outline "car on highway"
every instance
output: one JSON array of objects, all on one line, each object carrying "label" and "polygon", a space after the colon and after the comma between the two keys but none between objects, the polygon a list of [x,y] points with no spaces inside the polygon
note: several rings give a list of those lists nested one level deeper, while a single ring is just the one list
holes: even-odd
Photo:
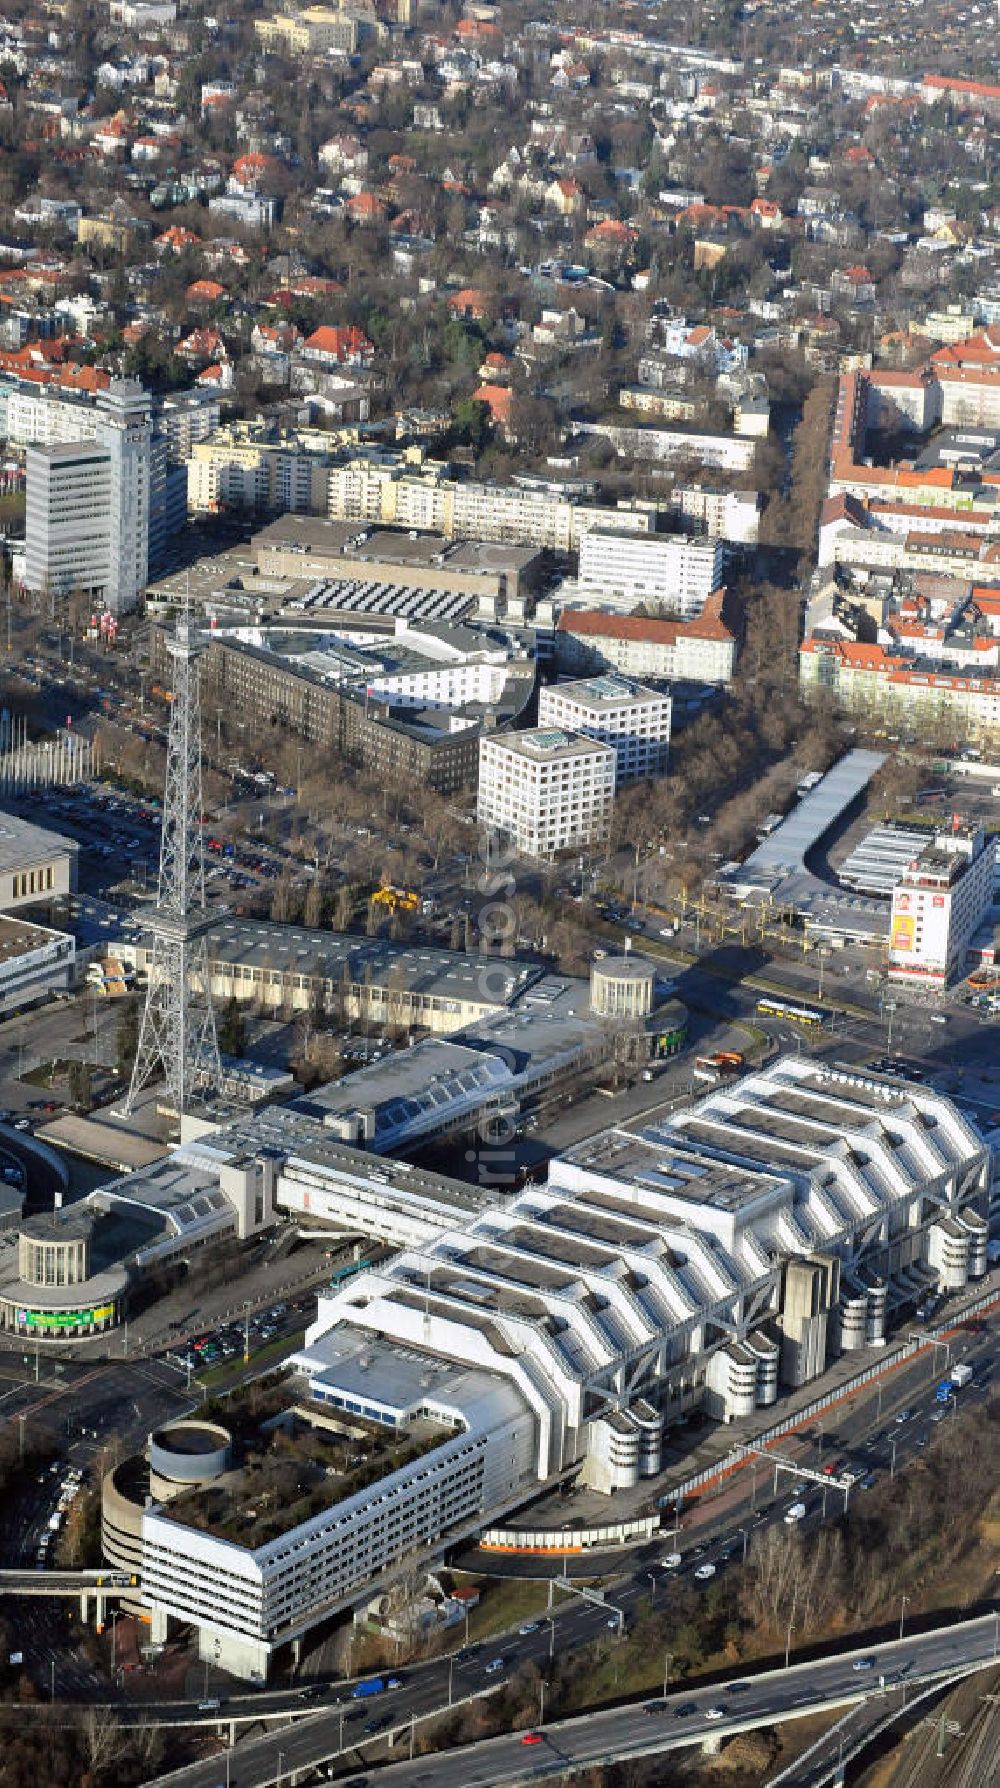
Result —
[{"label": "car on highway", "polygon": [[732,1695],[737,1695],[749,1692],[751,1688],[751,1683],[740,1680],[724,1684],[725,1693]]},{"label": "car on highway", "polygon": [[677,1719],[690,1717],[696,1715],[699,1711],[697,1704],[690,1702],[686,1702],[677,1707],[674,1711],[674,1718]]},{"label": "car on highway", "polygon": [[392,1722],[391,1716],[387,1714],[380,1714],[374,1716],[365,1722],[363,1730],[366,1734],[373,1735],[387,1728]]},{"label": "car on highway", "polygon": [[705,1718],[708,1720],[716,1721],[727,1717],[726,1710],[720,1706],[712,1706],[705,1710]]},{"label": "car on highway", "polygon": [[664,1557],[660,1562],[663,1569],[669,1570],[678,1568],[682,1562],[682,1555],[678,1552],[672,1552]]},{"label": "car on highway", "polygon": [[707,1581],[713,1577],[716,1573],[716,1566],[710,1563],[701,1564],[695,1571],[694,1576],[697,1581]]},{"label": "car on highway", "polygon": [[528,1731],[522,1735],[521,1744],[527,1746],[533,1746],[542,1743],[542,1735],[535,1731]]},{"label": "car on highway", "polygon": [[911,1419],[914,1412],[909,1408],[905,1408],[898,1413],[894,1419],[896,1427],[902,1425]]},{"label": "car on highway", "polygon": [[646,1703],[643,1706],[643,1712],[648,1716],[656,1716],[664,1714],[667,1710],[665,1701],[660,1700]]},{"label": "car on highway", "polygon": [[786,1525],[793,1525],[805,1518],[807,1512],[805,1503],[800,1502],[795,1502],[789,1508],[783,1518]]},{"label": "car on highway", "polygon": [[501,1656],[497,1656],[490,1660],[484,1667],[484,1674],[491,1676],[499,1673],[503,1671],[505,1667],[505,1659]]},{"label": "car on highway", "polygon": [[522,1624],[518,1629],[520,1636],[528,1636],[540,1630],[540,1623],[537,1621],[529,1621]]},{"label": "car on highway", "polygon": [[866,1672],[875,1668],[875,1660],[870,1657],[862,1657],[853,1661],[852,1668],[854,1672]]}]

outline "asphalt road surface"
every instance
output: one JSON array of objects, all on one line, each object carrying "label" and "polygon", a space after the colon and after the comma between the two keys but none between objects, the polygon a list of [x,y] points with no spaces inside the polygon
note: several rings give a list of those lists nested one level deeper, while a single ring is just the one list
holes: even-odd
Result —
[{"label": "asphalt road surface", "polygon": [[[1000,1617],[990,1615],[917,1637],[724,1683],[675,1693],[537,1728],[540,1742],[526,1745],[523,1734],[506,1735],[452,1752],[408,1759],[410,1713],[420,1713],[413,1691],[401,1690],[366,1701],[322,1709],[290,1729],[245,1741],[230,1755],[228,1775],[219,1756],[157,1779],[176,1788],[218,1788],[225,1778],[231,1788],[260,1788],[333,1759],[352,1782],[363,1780],[366,1748],[360,1725],[375,1715],[389,1715],[407,1760],[378,1770],[376,1788],[431,1788],[501,1788],[501,1784],[554,1777],[618,1756],[650,1753],[724,1736],[750,1725],[846,1703],[933,1675],[992,1661],[997,1652]],[[487,1679],[480,1655],[455,1672],[455,1698],[482,1691],[532,1654],[547,1651],[547,1638],[542,1646],[521,1640],[500,1649],[505,1671]]]}]

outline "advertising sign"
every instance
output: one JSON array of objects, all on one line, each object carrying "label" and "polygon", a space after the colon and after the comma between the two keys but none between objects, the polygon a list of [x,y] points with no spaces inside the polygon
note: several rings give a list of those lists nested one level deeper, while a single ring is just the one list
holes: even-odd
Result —
[{"label": "advertising sign", "polygon": [[38,1330],[57,1330],[99,1324],[112,1318],[114,1314],[114,1304],[108,1304],[94,1308],[54,1312],[35,1312],[19,1308],[16,1314],[18,1326]]},{"label": "advertising sign", "polygon": [[914,946],[914,921],[912,917],[896,915],[893,920],[890,944],[891,949],[901,951],[911,951]]}]

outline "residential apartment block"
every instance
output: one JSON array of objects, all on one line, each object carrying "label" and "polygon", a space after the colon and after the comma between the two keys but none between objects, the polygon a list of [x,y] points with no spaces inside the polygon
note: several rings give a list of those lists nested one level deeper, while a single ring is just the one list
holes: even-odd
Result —
[{"label": "residential apartment block", "polygon": [[382,523],[437,532],[446,536],[522,544],[560,552],[576,552],[584,535],[594,527],[611,527],[634,535],[654,532],[659,513],[654,505],[599,506],[583,494],[560,486],[525,481],[505,486],[453,479],[441,465],[420,466],[399,456],[384,456],[376,460],[356,457],[330,467],[327,486],[327,513],[331,519]]},{"label": "residential apartment block", "polygon": [[608,837],[616,781],[616,750],[610,745],[556,729],[540,728],[504,736],[484,734],[480,741],[477,817],[480,824],[500,833],[525,855],[548,859],[560,850],[593,846]]},{"label": "residential apartment block", "polygon": [[671,722],[671,697],[620,676],[607,675],[546,686],[539,694],[538,716],[540,728],[556,728],[602,741],[613,747],[616,755],[616,786],[662,774],[667,765]]},{"label": "residential apartment block", "polygon": [[321,514],[325,511],[330,437],[313,431],[280,431],[263,422],[234,422],[193,443],[187,462],[187,503],[191,513],[215,513],[226,510],[247,510],[261,512]]},{"label": "residential apartment block", "polygon": [[321,55],[331,50],[352,56],[358,47],[358,14],[351,11],[319,5],[276,13],[269,18],[255,20],[254,29],[264,47],[291,54]]},{"label": "residential apartment block", "polygon": [[826,639],[818,635],[805,640],[800,650],[800,683],[807,699],[815,692],[825,690],[849,711],[870,717],[876,715],[905,724],[916,733],[930,726],[947,724],[953,737],[994,740],[1000,737],[1000,677],[993,669],[974,676],[921,662],[881,644],[849,640]]}]

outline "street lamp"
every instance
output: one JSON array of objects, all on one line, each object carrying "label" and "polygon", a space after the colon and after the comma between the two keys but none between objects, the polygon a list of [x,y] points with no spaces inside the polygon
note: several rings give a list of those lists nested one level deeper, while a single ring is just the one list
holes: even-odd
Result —
[{"label": "street lamp", "polygon": [[789,1666],[791,1639],[794,1628],[794,1622],[791,1618],[788,1623],[786,1636],[785,1659],[784,1667],[787,1670]]},{"label": "street lamp", "polygon": [[285,1754],[283,1750],[278,1750],[278,1764],[276,1780],[276,1788],[281,1788],[282,1777],[283,1773],[284,1757]]},{"label": "street lamp", "polygon": [[646,1572],[647,1578],[651,1585],[651,1608],[655,1604],[656,1582],[656,1578],[654,1572]]},{"label": "street lamp", "polygon": [[899,1638],[902,1642],[904,1631],[904,1627],[905,1609],[910,1598],[905,1594],[901,1594],[901,1605],[899,1629]]},{"label": "street lamp", "polygon": [[892,1042],[893,1019],[897,1008],[897,1002],[893,1000],[882,999],[881,1006],[883,1015],[888,1014],[886,1048],[887,1054],[891,1054]]},{"label": "street lamp", "polygon": [[667,1696],[670,1669],[674,1655],[668,1651],[665,1655],[664,1666],[663,1693],[664,1701]]},{"label": "street lamp", "polygon": [[742,1550],[742,1563],[746,1565],[747,1556],[749,1529],[744,1527],[737,1530],[742,1536],[743,1543]]}]

